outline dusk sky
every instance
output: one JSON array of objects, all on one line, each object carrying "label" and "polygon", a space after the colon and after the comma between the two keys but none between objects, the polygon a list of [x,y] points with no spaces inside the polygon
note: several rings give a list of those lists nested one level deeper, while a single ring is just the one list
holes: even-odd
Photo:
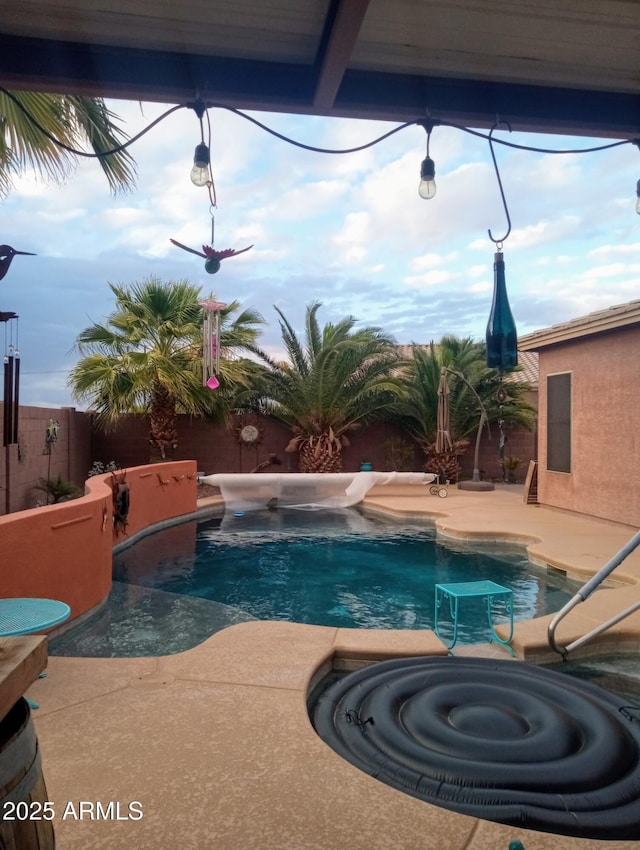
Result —
[{"label": "dusk sky", "polygon": [[[237,300],[260,311],[267,322],[260,342],[273,355],[282,351],[275,304],[301,332],[306,304],[322,301],[321,323],[353,315],[363,324],[380,325],[400,343],[425,343],[449,333],[483,339],[492,296],[494,251],[487,229],[499,238],[507,226],[487,141],[455,129],[435,127],[429,151],[436,164],[437,195],[428,202],[417,196],[420,164],[426,153],[426,135],[420,127],[409,127],[366,151],[345,155],[318,154],[293,147],[227,110],[212,109],[212,165],[216,188],[215,248],[243,248],[253,243],[253,250],[224,262],[218,274],[207,275],[202,260],[171,245],[170,237],[196,249],[211,242],[211,215],[207,190],[194,187],[189,178],[195,145],[201,140],[198,120],[192,110],[177,111],[130,147],[139,167],[136,190],[113,198],[97,162],[84,160],[63,186],[24,176],[2,205],[0,241],[38,256],[16,258],[0,286],[0,310],[18,312],[22,404],[57,406],[76,405],[67,388],[67,375],[78,358],[73,345],[80,330],[95,321],[103,321],[115,306],[107,282],[126,284],[154,275],[166,281],[186,279],[223,301]],[[512,232],[504,244],[507,288],[519,335],[639,297],[637,280],[640,269],[640,218],[635,212],[635,190],[640,171],[640,155],[634,144],[582,155],[545,155],[494,145],[512,221]],[[281,133],[309,145],[347,149],[371,141],[395,126],[382,122],[252,113],[254,117]],[[556,149],[598,146],[610,140],[510,133],[504,129],[494,135],[516,143]],[[110,100],[109,106],[124,119],[124,130],[132,136],[168,107]]]}]

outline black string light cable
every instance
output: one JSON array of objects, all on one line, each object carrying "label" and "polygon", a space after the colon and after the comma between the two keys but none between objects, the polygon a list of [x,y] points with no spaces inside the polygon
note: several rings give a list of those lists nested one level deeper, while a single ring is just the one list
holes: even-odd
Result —
[{"label": "black string light cable", "polygon": [[103,157],[107,157],[125,150],[171,114],[185,107],[181,104],[172,107],[155,119],[140,132],[123,143],[109,150],[100,152],[87,152],[70,146],[58,139],[40,124],[37,120],[12,92],[0,85],[0,92],[9,98],[22,112],[29,121],[46,137],[57,146],[75,155],[92,159],[99,159]]},{"label": "black string light cable", "polygon": [[[491,135],[449,121],[438,119],[418,119],[405,122],[370,141],[354,147],[341,149],[333,149],[316,146],[300,142],[277,131],[245,112],[229,105],[215,102],[205,103],[199,100],[173,106],[155,119],[133,137],[109,150],[101,152],[88,152],[74,148],[59,140],[46,130],[12,92],[0,85],[0,92],[10,98],[36,128],[55,144],[73,154],[89,158],[101,158],[123,151],[176,111],[187,108],[195,109],[201,102],[206,112],[211,108],[224,109],[248,121],[273,136],[287,143],[311,152],[340,155],[360,152],[378,144],[410,126],[422,126],[426,125],[448,127],[488,141]],[[602,151],[630,144],[640,147],[640,138],[626,139],[586,148],[568,149],[556,149],[525,145],[503,139],[493,138],[493,143],[533,153],[572,155]],[[211,131],[209,123],[209,136]]]}]

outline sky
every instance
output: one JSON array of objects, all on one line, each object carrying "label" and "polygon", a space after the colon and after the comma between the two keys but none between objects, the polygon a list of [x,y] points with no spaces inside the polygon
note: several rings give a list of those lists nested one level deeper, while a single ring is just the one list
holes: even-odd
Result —
[{"label": "sky", "polygon": [[[84,160],[61,186],[25,174],[0,206],[0,242],[37,255],[15,258],[0,286],[0,310],[19,314],[20,400],[24,405],[85,407],[71,396],[66,380],[78,357],[74,340],[85,327],[105,320],[115,306],[108,283],[129,284],[154,276],[164,281],[187,280],[201,287],[202,295],[258,309],[266,321],[260,342],[275,357],[283,353],[275,304],[302,334],[306,306],[320,300],[320,324],[354,315],[360,325],[379,325],[400,344],[436,342],[446,333],[483,340],[492,299],[494,246],[487,232],[500,239],[508,228],[487,140],[451,128],[435,127],[429,149],[436,166],[437,195],[427,202],[418,196],[420,164],[426,153],[426,133],[414,125],[359,153],[338,155],[309,152],[279,140],[238,115],[217,108],[209,111],[212,127],[211,157],[218,206],[211,210],[207,189],[194,187],[189,176],[201,130],[194,111],[184,109],[170,115],[130,147],[138,168],[136,189],[114,197],[96,161]],[[640,263],[640,216],[635,214],[636,185],[640,172],[638,149],[633,145],[577,155],[543,154],[494,146],[513,227],[503,246],[509,301],[520,335],[637,298]],[[370,142],[398,125],[381,122],[250,112],[268,127],[305,144],[332,149],[350,148]],[[505,126],[493,135],[526,146],[565,149],[593,147],[612,140],[510,133]],[[172,105],[108,101],[131,137]],[[202,260],[170,244],[171,237],[195,249],[211,244],[213,212],[215,249],[255,247],[240,256],[224,260],[217,275],[206,274]],[[13,324],[0,325],[0,336]]]}]

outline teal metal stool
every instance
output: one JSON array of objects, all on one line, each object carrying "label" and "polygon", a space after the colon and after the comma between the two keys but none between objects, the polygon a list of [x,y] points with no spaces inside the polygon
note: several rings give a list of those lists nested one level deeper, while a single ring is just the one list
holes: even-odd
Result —
[{"label": "teal metal stool", "polygon": [[[513,595],[510,589],[491,581],[477,581],[446,584],[435,584],[435,633],[444,642],[451,654],[458,639],[459,611],[459,600],[464,598],[481,597],[486,598],[486,607],[491,639],[506,647],[513,657],[514,652],[510,645],[513,635]],[[510,631],[509,636],[506,640],[500,637],[495,630],[493,618],[494,601],[501,601],[510,619]],[[440,632],[440,617],[445,601],[449,602],[449,613],[452,621],[453,631],[451,641],[448,645]]]}]

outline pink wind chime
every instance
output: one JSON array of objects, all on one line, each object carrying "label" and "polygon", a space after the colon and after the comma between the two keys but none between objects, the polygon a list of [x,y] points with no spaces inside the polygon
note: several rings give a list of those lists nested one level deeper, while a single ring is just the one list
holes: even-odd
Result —
[{"label": "pink wind chime", "polygon": [[214,391],[220,386],[218,377],[220,366],[220,339],[221,311],[226,308],[227,304],[211,299],[207,299],[197,303],[205,312],[205,318],[203,328],[203,385]]}]

